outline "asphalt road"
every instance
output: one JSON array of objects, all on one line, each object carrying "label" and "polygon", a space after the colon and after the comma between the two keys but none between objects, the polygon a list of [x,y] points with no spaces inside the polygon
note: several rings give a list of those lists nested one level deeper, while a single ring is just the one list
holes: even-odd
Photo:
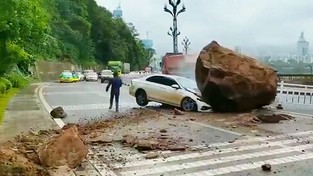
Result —
[{"label": "asphalt road", "polygon": [[[254,136],[245,137],[243,142],[233,144],[228,142],[239,137],[236,133],[232,133],[225,130],[213,127],[205,124],[199,125],[195,123],[192,129],[197,129],[203,132],[202,137],[209,139],[208,135],[213,136],[219,136],[218,141],[210,140],[207,143],[215,143],[219,147],[205,149],[204,153],[200,155],[196,152],[186,154],[182,153],[172,154],[169,159],[151,160],[149,161],[143,160],[138,163],[126,163],[133,166],[116,166],[121,168],[120,175],[205,175],[274,175],[304,175],[312,175],[313,149],[313,131],[311,119],[298,120],[282,124],[264,124],[261,128],[286,134],[294,133],[297,138],[289,136],[270,136],[257,138]],[[43,96],[45,100],[51,108],[62,106],[68,115],[68,117],[62,120],[66,123],[77,123],[83,121],[95,120],[99,118],[108,118],[118,114],[114,110],[109,110],[109,93],[104,91],[107,84],[101,84],[98,82],[80,82],[67,84],[53,83],[43,88]],[[126,112],[133,108],[138,108],[134,98],[128,94],[128,86],[123,86],[121,90],[120,105],[120,113]],[[311,112],[312,105],[306,105],[304,106],[285,103],[285,110],[292,110],[296,109],[301,113]],[[260,165],[265,161],[273,165],[273,172],[265,172],[260,169]],[[181,134],[186,131],[180,130]],[[150,104],[153,106],[158,104]]]},{"label": "asphalt road", "polygon": [[[53,83],[49,85],[43,89],[43,95],[47,103],[53,108],[60,106],[62,106],[68,115],[68,117],[62,120],[66,123],[76,123],[82,121],[87,121],[100,118],[106,118],[112,115],[117,114],[115,111],[115,104],[112,109],[113,110],[109,110],[109,99],[110,93],[105,91],[107,83],[101,84],[98,82],[80,82],[78,83]],[[127,86],[123,86],[121,89],[120,104],[120,112],[124,112],[134,107],[138,107],[135,101],[135,98],[129,95]]]}]

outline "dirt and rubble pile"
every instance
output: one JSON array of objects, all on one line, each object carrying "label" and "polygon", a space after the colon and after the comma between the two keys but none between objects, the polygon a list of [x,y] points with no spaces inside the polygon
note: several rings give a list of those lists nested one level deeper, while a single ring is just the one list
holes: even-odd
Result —
[{"label": "dirt and rubble pile", "polygon": [[234,116],[233,121],[231,124],[235,125],[250,127],[254,127],[261,123],[278,123],[282,121],[293,120],[294,118],[295,117],[285,114],[278,114],[271,112],[267,113],[247,113],[239,114],[236,116]]},{"label": "dirt and rubble pile", "polygon": [[203,100],[210,105],[214,111],[225,112],[233,112],[246,111],[259,108],[272,103],[275,99],[277,90],[277,76],[276,71],[264,65],[252,58],[235,52],[219,45],[216,41],[212,41],[210,44],[204,47],[199,56],[196,63],[195,75],[197,84],[200,91],[201,91]]},{"label": "dirt and rubble pile", "polygon": [[21,153],[16,149],[1,147],[0,150],[0,175],[3,176],[8,176],[13,175],[11,176],[18,175],[28,176],[39,175],[49,175],[48,171],[47,171],[43,168],[27,158]]},{"label": "dirt and rubble pile", "polygon": [[16,175],[31,176],[35,175],[42,176],[46,176],[51,175],[46,168],[41,166],[39,158],[37,154],[36,149],[41,145],[49,138],[60,132],[57,130],[53,130],[49,131],[45,130],[42,130],[38,132],[30,132],[23,135],[19,135],[14,139],[5,143],[0,144],[0,175],[12,176]]},{"label": "dirt and rubble pile", "polygon": [[71,126],[63,131],[63,133],[58,136],[54,137],[50,139],[43,145],[39,147],[37,152],[41,163],[43,166],[48,167],[67,166],[71,168],[74,168],[78,166],[87,155],[88,153],[88,148],[80,137],[79,134],[78,130],[76,126]]}]

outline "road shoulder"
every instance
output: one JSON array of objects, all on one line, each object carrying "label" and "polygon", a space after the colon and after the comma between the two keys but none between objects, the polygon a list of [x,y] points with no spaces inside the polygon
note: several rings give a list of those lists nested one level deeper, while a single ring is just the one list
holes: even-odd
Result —
[{"label": "road shoulder", "polygon": [[0,143],[7,141],[24,132],[27,132],[31,130],[37,131],[43,129],[51,129],[58,128],[54,121],[50,117],[50,116],[40,103],[37,92],[38,88],[44,85],[43,83],[33,83],[26,88],[22,90],[16,95],[12,98],[5,112],[4,118],[3,122],[0,127]]}]

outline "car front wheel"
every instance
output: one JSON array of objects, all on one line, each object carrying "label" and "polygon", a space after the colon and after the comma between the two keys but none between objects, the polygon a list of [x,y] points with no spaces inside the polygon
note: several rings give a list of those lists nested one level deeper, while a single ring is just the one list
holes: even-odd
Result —
[{"label": "car front wheel", "polygon": [[143,90],[138,90],[136,93],[136,101],[139,106],[146,106],[148,103],[146,92]]},{"label": "car front wheel", "polygon": [[183,99],[181,103],[181,109],[184,111],[190,112],[192,111],[196,111],[197,109],[197,105],[195,101],[189,97],[187,97]]}]

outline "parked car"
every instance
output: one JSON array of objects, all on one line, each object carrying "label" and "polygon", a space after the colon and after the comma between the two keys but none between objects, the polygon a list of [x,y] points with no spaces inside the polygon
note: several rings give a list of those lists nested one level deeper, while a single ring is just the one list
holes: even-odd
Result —
[{"label": "parked car", "polygon": [[103,83],[106,81],[108,81],[113,78],[113,72],[110,70],[103,70],[100,72],[100,77],[99,75],[102,84]]},{"label": "parked car", "polygon": [[88,81],[98,81],[98,74],[95,72],[90,72],[86,74],[85,80]]},{"label": "parked car", "polygon": [[135,97],[136,101],[139,106],[145,106],[151,101],[174,106],[180,108],[185,111],[207,111],[211,109],[210,106],[201,100],[201,94],[197,87],[196,82],[190,79],[183,77],[171,75],[156,74],[132,80],[129,90],[129,94]]},{"label": "parked car", "polygon": [[71,83],[75,81],[72,73],[70,72],[64,71],[59,75],[59,79],[60,83],[70,82]]},{"label": "parked car", "polygon": [[88,73],[94,73],[94,70],[85,70],[84,69],[83,74],[85,78],[84,78],[86,81],[86,77]]},{"label": "parked car", "polygon": [[80,80],[80,78],[77,72],[72,72],[73,78],[73,82],[79,82]]},{"label": "parked car", "polygon": [[81,82],[82,81],[83,81],[85,77],[81,72],[76,72]]}]

